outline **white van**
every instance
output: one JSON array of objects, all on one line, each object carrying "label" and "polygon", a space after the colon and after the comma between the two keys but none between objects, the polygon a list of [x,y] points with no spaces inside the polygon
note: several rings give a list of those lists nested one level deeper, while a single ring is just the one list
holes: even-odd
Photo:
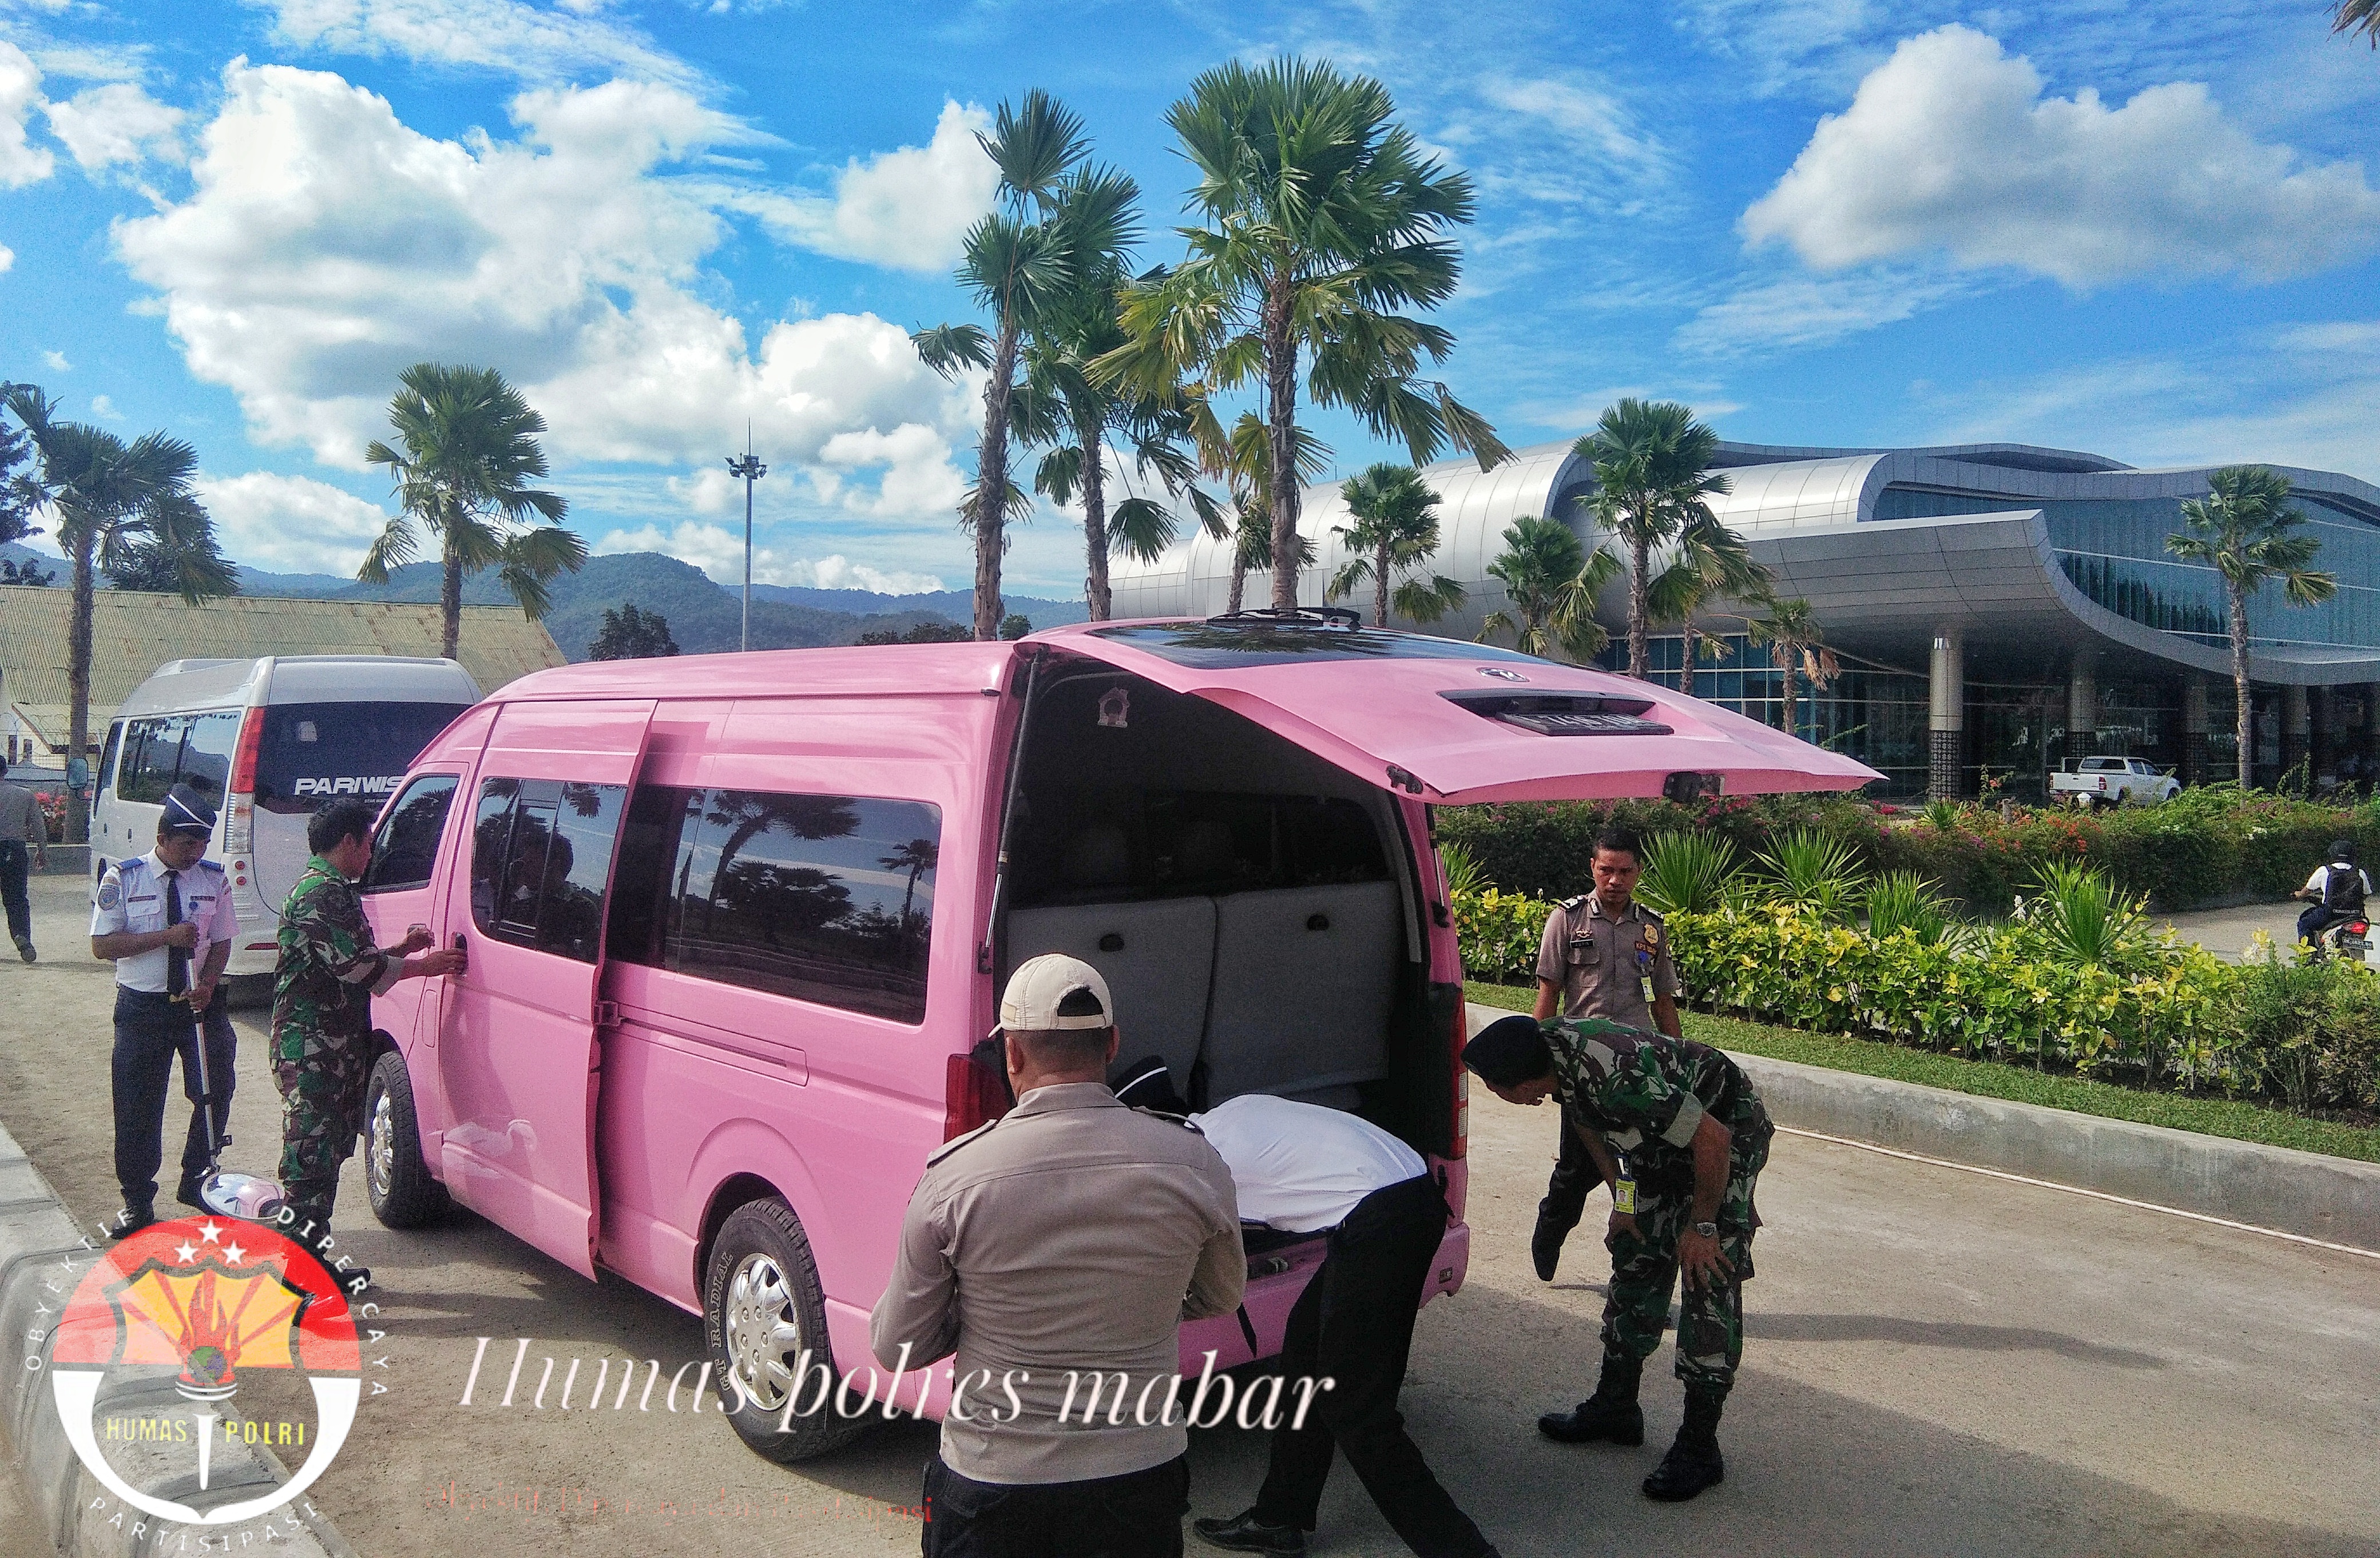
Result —
[{"label": "white van", "polygon": [[110,726],[99,766],[91,823],[92,888],[111,861],[147,853],[152,847],[164,797],[175,782],[188,783],[218,808],[219,821],[208,852],[229,871],[240,929],[226,972],[232,978],[272,973],[277,954],[279,912],[309,858],[305,827],[311,814],[334,799],[359,798],[377,803],[395,790],[421,748],[481,695],[472,677],[455,660],[380,656],[309,656],[232,659],[184,658],[163,664],[126,700]]}]

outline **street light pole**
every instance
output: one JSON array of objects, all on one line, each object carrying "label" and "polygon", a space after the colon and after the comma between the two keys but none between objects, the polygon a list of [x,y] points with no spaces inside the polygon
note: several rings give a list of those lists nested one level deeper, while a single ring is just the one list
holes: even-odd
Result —
[{"label": "street light pole", "polygon": [[742,457],[728,456],[726,462],[732,475],[743,479],[747,490],[741,631],[738,649],[748,650],[752,574],[753,484],[767,474],[767,467],[752,453],[750,427],[747,421],[747,450]]}]

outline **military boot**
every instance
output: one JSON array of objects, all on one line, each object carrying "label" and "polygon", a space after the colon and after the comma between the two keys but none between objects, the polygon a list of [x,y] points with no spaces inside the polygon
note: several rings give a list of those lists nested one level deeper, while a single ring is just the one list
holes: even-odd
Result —
[{"label": "military boot", "polygon": [[1560,1443],[1579,1443],[1604,1441],[1619,1445],[1641,1445],[1644,1441],[1644,1419],[1637,1398],[1643,1360],[1606,1351],[1596,1394],[1571,1412],[1546,1413],[1537,1420],[1540,1432]]},{"label": "military boot", "polygon": [[1715,1436],[1726,1393],[1691,1385],[1686,1394],[1683,1421],[1672,1447],[1643,1485],[1645,1495],[1659,1502],[1683,1502],[1723,1480],[1725,1466]]}]

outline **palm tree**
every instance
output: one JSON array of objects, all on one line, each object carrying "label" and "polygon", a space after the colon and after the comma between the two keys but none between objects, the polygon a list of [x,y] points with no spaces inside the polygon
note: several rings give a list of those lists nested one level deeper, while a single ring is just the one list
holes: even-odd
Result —
[{"label": "palm tree", "polygon": [[1718,446],[1717,435],[1684,405],[1674,402],[1647,403],[1626,396],[1605,410],[1595,431],[1578,440],[1574,453],[1593,463],[1597,491],[1593,500],[1598,522],[1618,536],[1629,551],[1628,674],[1642,678],[1649,672],[1650,558],[1652,548],[1676,539],[1688,521],[1711,518],[1706,498],[1730,490],[1729,478],[1707,470]]},{"label": "palm tree", "polygon": [[1772,645],[1774,658],[1782,674],[1783,727],[1787,734],[1798,736],[1797,713],[1797,675],[1808,678],[1814,694],[1827,687],[1840,671],[1833,651],[1824,644],[1822,628],[1810,603],[1804,598],[1766,601],[1766,616],[1746,619],[1752,641]]},{"label": "palm tree", "polygon": [[549,474],[540,438],[547,424],[497,369],[423,362],[405,369],[388,414],[404,453],[376,440],[366,450],[368,462],[389,468],[402,509],[370,547],[357,577],[370,584],[385,584],[393,569],[414,562],[425,536],[434,537],[442,563],[442,655],[452,659],[457,653],[465,574],[495,566],[501,582],[531,620],[542,617],[550,604],[547,581],[584,566],[585,540],[562,525],[567,503],[555,493],[526,485]]},{"label": "palm tree", "polygon": [[[1233,550],[1227,614],[1236,614],[1242,610],[1246,573],[1272,569],[1274,531],[1271,520],[1271,445],[1268,425],[1253,411],[1244,412],[1227,434],[1221,433],[1201,400],[1194,422],[1204,470],[1225,482],[1234,513],[1229,520],[1202,512],[1202,522],[1211,537],[1232,541]],[[1297,429],[1293,440],[1299,481],[1313,480],[1328,468],[1330,452],[1306,429]],[[1296,537],[1296,565],[1301,568],[1314,562],[1314,544],[1301,534]]]},{"label": "palm tree", "polygon": [[1701,658],[1723,658],[1728,652],[1722,639],[1706,633],[1695,619],[1712,601],[1726,598],[1755,603],[1773,598],[1773,580],[1768,569],[1752,559],[1743,537],[1702,508],[1680,526],[1671,563],[1654,578],[1647,590],[1648,610],[1655,622],[1681,623],[1683,636],[1680,689],[1691,694],[1693,671]]},{"label": "palm tree", "polygon": [[2340,0],[2334,9],[2333,33],[2363,33],[2375,48],[2380,48],[2380,0]]},{"label": "palm tree", "polygon": [[2282,474],[2260,465],[2234,465],[2209,473],[2210,496],[2186,500],[2179,506],[2186,529],[2167,536],[2168,553],[2210,565],[2222,577],[2228,610],[2228,631],[2236,703],[2239,779],[2243,789],[2252,787],[2252,719],[2249,670],[2249,601],[2265,584],[2280,582],[2287,603],[2308,607],[2330,598],[2338,588],[2334,574],[2310,569],[2320,547],[2315,535],[2295,533],[2307,520],[2289,504],[2291,484]]},{"label": "palm tree", "polygon": [[1585,661],[1607,647],[1609,635],[1593,615],[1597,598],[1619,575],[1621,564],[1613,555],[1598,547],[1590,554],[1569,527],[1558,520],[1524,515],[1502,532],[1506,550],[1488,565],[1487,574],[1502,585],[1513,610],[1488,614],[1476,638],[1483,643],[1495,634],[1512,632],[1520,652],[1548,658],[1565,652],[1573,660]]},{"label": "palm tree", "polygon": [[1440,499],[1410,466],[1383,462],[1371,465],[1345,484],[1342,491],[1355,525],[1333,527],[1354,556],[1342,565],[1327,588],[1326,599],[1343,599],[1367,581],[1373,585],[1375,627],[1387,627],[1392,594],[1397,610],[1415,622],[1432,623],[1463,604],[1466,596],[1461,583],[1439,574],[1396,583],[1398,574],[1419,574],[1439,548],[1439,529],[1436,511]]},{"label": "palm tree", "polygon": [[917,883],[923,874],[936,868],[938,862],[938,843],[932,839],[919,838],[896,845],[888,854],[880,858],[879,864],[888,870],[905,873],[907,879],[899,923],[905,936],[907,932]]},{"label": "palm tree", "polygon": [[[153,550],[172,561],[171,578],[188,604],[237,593],[237,573],[216,549],[212,523],[190,489],[198,457],[191,444],[161,432],[147,433],[129,444],[102,428],[57,420],[55,404],[32,385],[8,385],[5,406],[21,424],[38,459],[38,471],[28,478],[53,511],[56,538],[72,565],[68,646],[69,756],[81,757],[91,745],[89,711],[96,571],[125,567],[137,555]],[[87,838],[87,818],[80,788],[70,787],[67,829],[69,839]]]},{"label": "palm tree", "polygon": [[[1085,595],[1093,622],[1113,615],[1109,561],[1117,549],[1147,562],[1160,555],[1177,537],[1173,514],[1152,497],[1135,493],[1109,509],[1105,456],[1111,433],[1129,451],[1131,469],[1146,481],[1153,477],[1170,497],[1186,496],[1203,523],[1216,528],[1223,523],[1219,505],[1196,484],[1196,461],[1182,445],[1191,435],[1195,409],[1178,384],[1153,391],[1095,378],[1087,370],[1090,360],[1126,343],[1118,314],[1119,294],[1128,280],[1120,244],[1128,230],[1109,223],[1088,236],[1110,244],[1104,250],[1069,242],[1071,284],[1036,317],[1021,348],[1024,375],[1011,404],[1014,430],[1027,442],[1054,445],[1037,465],[1034,489],[1062,506],[1080,496],[1084,511],[1087,567]],[[1075,203],[1062,193],[1056,221],[1066,228]]]},{"label": "palm tree", "polygon": [[[978,641],[995,641],[1002,615],[1001,575],[1007,522],[1029,509],[1007,473],[1018,356],[1027,331],[1042,312],[1063,297],[1071,282],[1070,247],[1082,244],[1099,254],[1129,248],[1135,232],[1136,185],[1118,172],[1081,168],[1089,152],[1080,118],[1045,91],[1034,88],[1016,107],[1001,104],[992,135],[976,137],[999,170],[1000,208],[986,215],[967,233],[955,277],[994,322],[990,333],[973,324],[938,326],[914,332],[911,338],[926,365],[952,378],[969,368],[988,370],[977,480],[961,507],[962,525],[974,532],[977,551],[973,624]],[[1058,221],[1061,203],[1070,198],[1074,208],[1064,222]]]},{"label": "palm tree", "polygon": [[[1455,291],[1461,261],[1449,232],[1473,220],[1474,194],[1468,176],[1443,169],[1391,115],[1394,103],[1378,80],[1344,75],[1330,64],[1289,58],[1255,69],[1233,62],[1201,74],[1167,116],[1199,179],[1191,195],[1205,224],[1183,229],[1191,251],[1181,266],[1147,276],[1127,294],[1123,315],[1131,344],[1099,359],[1094,369],[1152,389],[1188,380],[1205,395],[1258,383],[1274,470],[1289,468],[1295,458],[1300,366],[1313,404],[1348,407],[1375,435],[1402,441],[1418,466],[1449,446],[1475,455],[1484,470],[1510,456],[1484,417],[1458,402],[1444,383],[1420,378],[1424,361],[1442,363],[1453,348],[1451,332],[1395,310],[1433,308]],[[1274,554],[1288,561],[1273,571],[1273,608],[1297,608],[1298,484],[1282,483],[1270,506]]]}]

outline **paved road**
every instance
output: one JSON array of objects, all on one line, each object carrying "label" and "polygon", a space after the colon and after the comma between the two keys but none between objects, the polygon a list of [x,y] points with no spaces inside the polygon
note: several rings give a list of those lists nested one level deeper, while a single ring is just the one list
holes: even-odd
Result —
[{"label": "paved road", "polygon": [[[1653,1506],[1635,1491],[1678,1420],[1666,1353],[1647,1378],[1651,1444],[1639,1451],[1554,1446],[1529,1425],[1591,1386],[1600,1273],[1583,1245],[1550,1287],[1528,1272],[1524,1244],[1555,1129],[1552,1112],[1512,1109],[1482,1093],[1473,1102],[1475,1266],[1464,1292],[1424,1312],[1405,1403],[1415,1436],[1505,1553],[2164,1554],[2185,1552],[2350,1556],[2379,1552],[2380,1263],[1784,1135],[1766,1178],[1746,1371],[1723,1426],[1730,1480],[1692,1506]],[[520,1399],[553,1356],[557,1386],[572,1359],[662,1359],[666,1371],[701,1354],[696,1321],[618,1282],[589,1283],[475,1219],[400,1236],[366,1215],[347,1231],[385,1287],[396,1388],[372,1402],[316,1496],[364,1558],[611,1552],[795,1555],[914,1552],[917,1528],[887,1506],[913,1504],[934,1431],[903,1420],[828,1463],[782,1469],[749,1455],[714,1415],[600,1411],[496,1407],[485,1381],[471,1408],[456,1406],[480,1335],[508,1372],[514,1337],[533,1337]],[[40,882],[40,966],[0,965],[0,1117],[79,1215],[95,1222],[113,1208],[107,1118],[107,970],[84,957],[78,882]],[[1259,1436],[1216,1430],[1194,1443],[1195,1511],[1230,1514],[1246,1503],[1262,1473]],[[269,1168],[276,1149],[277,1107],[252,1020],[244,1023],[235,1161]],[[1342,1466],[1327,1496],[1315,1550],[1327,1557],[1402,1552]],[[360,1176],[351,1168],[341,1203],[362,1209]]]}]

